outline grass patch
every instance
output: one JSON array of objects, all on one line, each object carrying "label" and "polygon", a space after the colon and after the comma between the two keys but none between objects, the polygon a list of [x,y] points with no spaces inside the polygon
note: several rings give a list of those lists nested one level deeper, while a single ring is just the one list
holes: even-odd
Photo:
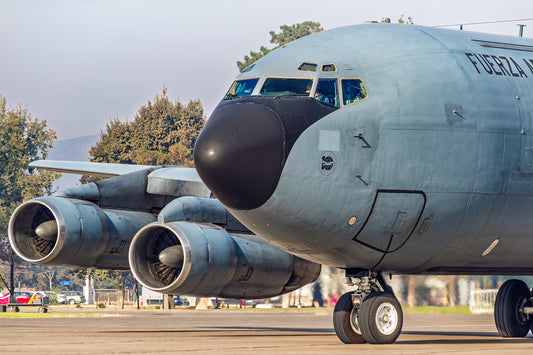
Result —
[{"label": "grass patch", "polygon": [[414,307],[402,307],[404,313],[417,314],[471,314],[470,310],[468,306],[456,306],[452,307],[438,306],[418,306]]}]

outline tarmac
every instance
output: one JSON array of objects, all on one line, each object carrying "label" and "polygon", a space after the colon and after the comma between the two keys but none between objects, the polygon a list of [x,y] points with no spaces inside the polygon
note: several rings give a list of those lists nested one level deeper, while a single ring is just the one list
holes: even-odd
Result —
[{"label": "tarmac", "polygon": [[49,314],[55,318],[0,318],[0,354],[36,353],[41,354],[120,354],[142,353],[193,354],[425,354],[473,353],[500,354],[533,353],[533,334],[525,338],[501,338],[497,333],[491,315],[445,314],[405,314],[402,334],[394,344],[386,345],[355,344],[347,345],[340,342],[333,331],[331,310],[207,310],[203,311],[185,310],[133,310],[57,309],[51,308]]}]

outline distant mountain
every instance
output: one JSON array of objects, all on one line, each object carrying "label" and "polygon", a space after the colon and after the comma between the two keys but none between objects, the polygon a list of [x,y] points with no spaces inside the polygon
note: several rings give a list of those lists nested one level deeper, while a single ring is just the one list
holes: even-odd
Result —
[{"label": "distant mountain", "polygon": [[[60,140],[55,142],[53,149],[49,152],[48,159],[55,160],[83,161],[86,162],[89,160],[89,154],[88,152],[91,146],[95,144],[99,138],[99,135],[91,135],[65,140]],[[54,188],[61,189],[69,188],[77,185],[80,177],[78,174],[63,174],[61,178],[56,181],[53,185]]]},{"label": "distant mountain", "polygon": [[65,140],[56,141],[53,148],[49,153],[48,159],[57,160],[89,161],[89,154],[88,152],[91,146],[95,144],[99,137],[99,135],[91,135]]}]

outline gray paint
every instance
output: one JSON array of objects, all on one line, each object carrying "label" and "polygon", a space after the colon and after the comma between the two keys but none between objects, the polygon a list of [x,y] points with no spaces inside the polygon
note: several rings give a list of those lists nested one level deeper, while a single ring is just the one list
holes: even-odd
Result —
[{"label": "gray paint", "polygon": [[[531,157],[533,144],[532,97],[533,73],[522,60],[533,58],[531,52],[482,47],[476,40],[533,45],[531,40],[405,25],[374,24],[341,28],[314,35],[294,42],[259,61],[254,69],[245,75],[301,76],[296,69],[302,61],[337,64],[337,74],[311,73],[316,77],[361,78],[368,89],[368,99],[342,108],[314,124],[298,140],[292,150],[275,193],[265,205],[253,211],[231,211],[251,230],[279,247],[315,261],[340,267],[357,267],[404,272],[533,273],[533,261],[530,257],[532,227],[528,211],[533,205],[533,161]],[[368,244],[386,246],[383,239],[398,214],[406,214],[408,224],[416,223],[412,234],[401,248],[385,255],[353,241],[367,219],[371,221],[372,229],[365,228],[364,239]],[[514,59],[528,76],[489,75],[480,65],[479,72],[464,53],[488,54]],[[321,152],[319,138],[323,130],[340,132],[340,151],[335,151],[336,167],[330,175],[323,175],[317,167]],[[419,200],[406,198],[400,203],[384,203],[377,197],[379,190],[410,191],[424,194],[426,199],[423,212]],[[485,258],[480,255],[498,236],[501,242]],[[346,222],[354,215],[358,221],[351,226]],[[344,70],[344,64],[350,64],[353,70]],[[355,136],[363,134],[365,142]],[[376,201],[379,208],[371,210]]]}]

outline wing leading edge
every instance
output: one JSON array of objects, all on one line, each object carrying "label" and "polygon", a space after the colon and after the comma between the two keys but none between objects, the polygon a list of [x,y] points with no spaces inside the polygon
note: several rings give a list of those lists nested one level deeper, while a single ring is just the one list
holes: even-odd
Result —
[{"label": "wing leading edge", "polygon": [[49,170],[63,173],[80,174],[84,174],[103,177],[112,177],[119,176],[146,170],[150,171],[147,175],[148,180],[146,191],[151,194],[173,196],[187,196],[210,197],[211,193],[199,176],[194,168],[181,167],[177,166],[152,166],[142,165],[120,164],[71,161],[46,160],[41,160],[30,163],[30,167]]},{"label": "wing leading edge", "polygon": [[29,166],[33,168],[37,168],[64,173],[79,174],[84,174],[102,177],[110,177],[123,175],[153,167],[142,165],[118,164],[73,161],[49,160],[40,160],[29,163]]}]

